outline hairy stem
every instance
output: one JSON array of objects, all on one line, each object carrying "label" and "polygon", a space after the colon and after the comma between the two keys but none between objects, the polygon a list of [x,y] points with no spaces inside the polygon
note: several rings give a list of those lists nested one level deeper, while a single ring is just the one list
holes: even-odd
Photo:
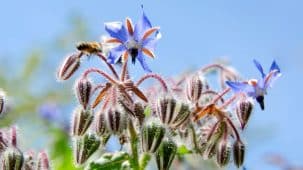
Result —
[{"label": "hairy stem", "polygon": [[151,159],[151,155],[148,153],[144,153],[141,155],[140,162],[140,170],[144,170],[148,164]]},{"label": "hairy stem", "polygon": [[159,81],[161,86],[162,86],[166,93],[167,91],[168,93],[168,87],[166,83],[160,75],[152,73],[148,73],[150,74],[147,74],[139,79],[137,83],[136,84],[137,87],[146,80],[146,79],[151,78],[155,79]]},{"label": "hairy stem", "polygon": [[106,64],[112,72],[117,80],[118,78],[119,80],[119,77],[116,71],[113,66],[109,63],[107,62],[106,57],[101,54],[102,53],[97,53],[97,56],[106,63]]},{"label": "hairy stem", "polygon": [[131,159],[132,169],[136,170],[140,170],[139,162],[138,149],[138,136],[135,129],[132,121],[129,121],[129,131],[130,135],[131,149],[132,154]]},{"label": "hairy stem", "polygon": [[119,84],[119,82],[118,82],[110,76],[105,72],[104,72],[101,70],[97,68],[91,68],[87,69],[84,73],[83,76],[84,77],[86,78],[89,74],[94,72],[99,74],[103,76],[104,78],[108,80],[112,83],[115,84]]}]

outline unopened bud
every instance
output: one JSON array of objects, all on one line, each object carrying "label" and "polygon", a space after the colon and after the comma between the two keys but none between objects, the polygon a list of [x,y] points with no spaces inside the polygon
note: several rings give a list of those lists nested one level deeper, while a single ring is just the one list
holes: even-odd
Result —
[{"label": "unopened bud", "polygon": [[144,152],[148,152],[153,153],[157,150],[161,143],[164,137],[165,132],[165,128],[158,124],[154,122],[148,124],[143,126],[141,134],[142,144],[142,148]]},{"label": "unopened bud", "polygon": [[200,147],[202,150],[204,160],[205,159],[209,159],[213,157],[216,153],[217,150],[216,149],[217,146],[224,133],[227,129],[225,128],[228,128],[227,123],[224,121],[220,121],[215,124],[208,133],[207,136],[207,138],[205,140],[202,136],[201,145],[200,143],[201,147]]},{"label": "unopened bud", "polygon": [[24,170],[35,170],[36,164],[34,159],[35,155],[36,154],[32,151],[27,152],[24,156]]},{"label": "unopened bud", "polygon": [[128,117],[127,116],[124,112],[122,112],[118,109],[109,109],[105,112],[106,114],[106,123],[108,131],[114,134],[119,134],[125,130],[126,130],[127,126]]},{"label": "unopened bud", "polygon": [[76,82],[75,89],[77,98],[79,102],[83,107],[85,109],[87,109],[87,105],[88,106],[91,95],[92,89],[92,82],[86,78],[82,78],[80,79]]},{"label": "unopened bud", "polygon": [[2,161],[2,169],[5,170],[21,170],[23,163],[24,160],[22,152],[17,148],[15,147],[8,147],[3,153],[1,157]]},{"label": "unopened bud", "polygon": [[93,153],[98,149],[100,145],[100,141],[98,137],[96,135],[92,134],[85,134],[84,136],[76,138],[74,149],[74,157],[77,165],[80,165],[86,162]]},{"label": "unopened bud", "polygon": [[95,116],[94,129],[97,135],[100,136],[104,135],[106,131],[106,126],[105,113],[101,111],[99,111]]},{"label": "unopened bud", "polygon": [[82,54],[83,53],[77,53],[67,56],[63,63],[61,65],[59,69],[57,74],[57,78],[60,80],[66,80],[70,78],[75,72],[79,67],[80,65],[80,58]]},{"label": "unopened bud", "polygon": [[222,140],[221,140],[217,146],[217,162],[220,167],[224,167],[225,166],[229,163],[231,155],[231,147],[229,143],[224,139]]},{"label": "unopened bud", "polygon": [[180,102],[177,102],[175,99],[171,98],[163,98],[159,100],[157,104],[157,113],[162,123],[168,125],[169,127],[174,129],[179,127],[184,123],[186,122],[189,117],[190,113],[190,111],[189,106],[184,103]]},{"label": "unopened bud", "polygon": [[11,134],[10,132],[11,135],[10,140],[12,146],[17,147],[17,127],[16,126],[12,126],[10,130],[11,130]]},{"label": "unopened bud", "polygon": [[79,107],[74,111],[73,115],[72,128],[72,135],[76,136],[80,136],[84,135],[88,128],[92,122],[93,118],[93,115],[92,110],[85,110],[81,107]]},{"label": "unopened bud", "polygon": [[8,144],[8,142],[5,135],[1,130],[0,133],[0,153],[4,151],[8,146],[7,142]]},{"label": "unopened bud", "polygon": [[142,125],[145,117],[144,112],[144,108],[142,104],[137,102],[137,103],[134,104],[134,112],[136,117],[139,121],[140,125]]},{"label": "unopened bud", "polygon": [[198,101],[200,98],[202,93],[203,85],[202,81],[199,75],[195,75],[193,76],[188,80],[187,87],[186,91],[188,100],[194,103],[198,102]]},{"label": "unopened bud", "polygon": [[0,115],[4,112],[5,102],[5,96],[6,96],[4,92],[0,89]]},{"label": "unopened bud", "polygon": [[242,100],[237,103],[236,110],[237,115],[240,121],[241,127],[243,130],[247,124],[253,109],[253,102],[251,100],[247,99],[248,100]]},{"label": "unopened bud", "polygon": [[243,165],[245,154],[245,145],[241,142],[243,141],[238,140],[234,143],[233,147],[234,163],[238,168]]},{"label": "unopened bud", "polygon": [[156,158],[157,166],[159,170],[169,170],[170,167],[172,163],[177,152],[177,146],[173,141],[169,140],[164,140],[160,146],[156,154]]},{"label": "unopened bud", "polygon": [[38,156],[37,166],[37,170],[50,170],[50,166],[49,159],[46,153],[46,152],[43,151],[39,153]]}]

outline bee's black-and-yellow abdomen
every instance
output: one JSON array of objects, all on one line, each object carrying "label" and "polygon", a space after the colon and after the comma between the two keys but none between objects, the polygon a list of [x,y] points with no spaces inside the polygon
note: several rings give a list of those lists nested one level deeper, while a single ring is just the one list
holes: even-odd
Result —
[{"label": "bee's black-and-yellow abdomen", "polygon": [[77,49],[82,52],[88,54],[94,54],[100,52],[102,52],[102,47],[100,43],[98,42],[79,42],[76,46]]}]

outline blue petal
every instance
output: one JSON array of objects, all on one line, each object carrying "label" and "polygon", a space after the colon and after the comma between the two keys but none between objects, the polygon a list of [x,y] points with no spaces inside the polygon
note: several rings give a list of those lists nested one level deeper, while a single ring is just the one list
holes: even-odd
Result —
[{"label": "blue petal", "polygon": [[124,25],[120,22],[107,22],[109,23],[105,23],[105,30],[108,32],[111,37],[116,38],[122,41],[122,42],[126,42],[128,40],[128,36],[127,31]]},{"label": "blue petal", "polygon": [[154,38],[149,38],[145,40],[144,40],[142,44],[143,47],[151,50],[154,51],[157,44],[158,39]]},{"label": "blue petal", "polygon": [[274,70],[277,70],[278,73],[280,73],[280,69],[276,62],[275,63],[275,59],[272,63],[272,64],[269,71],[270,72]]},{"label": "blue petal", "polygon": [[108,62],[112,64],[116,63],[119,59],[124,51],[126,51],[126,47],[124,45],[120,45],[112,49],[111,50],[107,59]]},{"label": "blue petal", "polygon": [[262,76],[263,79],[265,76],[263,69],[261,65],[258,61],[254,59],[253,61],[255,65],[260,72]]},{"label": "blue petal", "polygon": [[146,72],[152,72],[148,66],[143,55],[142,51],[139,51],[138,56],[136,57],[139,61],[141,65]]},{"label": "blue petal", "polygon": [[139,19],[135,26],[134,31],[134,36],[135,40],[139,41],[142,37],[145,31],[150,28],[152,27],[151,23],[145,14],[143,10],[143,12],[141,18]]},{"label": "blue petal", "polygon": [[255,91],[254,87],[250,86],[249,84],[238,82],[226,81],[226,83],[233,91],[237,93],[238,92],[243,92],[247,93],[248,96],[255,97]]},{"label": "blue petal", "polygon": [[274,71],[276,71],[272,74],[269,73],[267,76],[268,77],[267,80],[268,78],[267,83],[266,81],[264,86],[265,88],[266,89],[273,86],[274,83],[281,75],[282,74],[277,71],[273,70]]}]

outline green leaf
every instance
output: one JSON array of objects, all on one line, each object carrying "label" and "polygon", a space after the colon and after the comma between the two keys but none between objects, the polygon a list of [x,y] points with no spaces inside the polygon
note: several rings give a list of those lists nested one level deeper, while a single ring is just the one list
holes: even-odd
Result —
[{"label": "green leaf", "polygon": [[151,108],[148,106],[147,106],[144,111],[144,113],[145,117],[149,117],[151,114]]},{"label": "green leaf", "polygon": [[183,155],[192,153],[192,151],[188,149],[187,148],[185,145],[180,145],[182,146],[178,147],[177,152],[178,155]]},{"label": "green leaf", "polygon": [[128,153],[124,152],[118,152],[112,155],[106,154],[105,154],[99,159],[96,161],[90,163],[89,166],[88,170],[109,170],[107,169],[114,170],[120,170],[122,167],[122,165],[124,162],[129,160],[129,156]]}]

